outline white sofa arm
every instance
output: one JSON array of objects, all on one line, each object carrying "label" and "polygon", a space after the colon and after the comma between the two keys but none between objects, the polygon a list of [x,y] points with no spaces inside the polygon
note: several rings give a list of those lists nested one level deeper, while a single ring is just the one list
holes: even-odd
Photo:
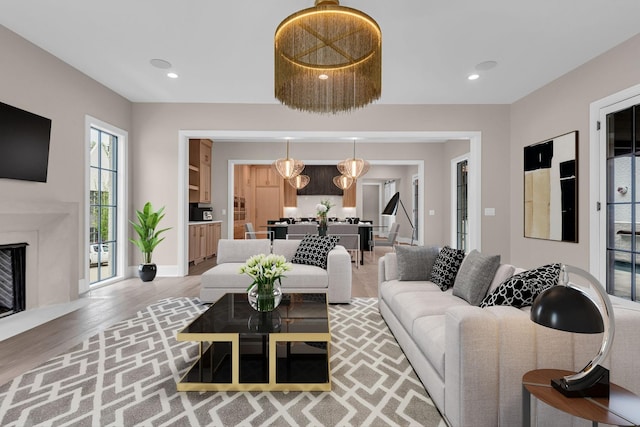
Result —
[{"label": "white sofa arm", "polygon": [[472,306],[460,306],[450,308],[445,315],[445,412],[452,425],[461,427],[498,426],[498,421],[498,336],[498,325],[497,318],[487,310]]},{"label": "white sofa arm", "polygon": [[398,279],[397,262],[397,254],[392,252],[386,254],[378,259],[378,289],[383,282]]},{"label": "white sofa arm", "polygon": [[329,303],[350,303],[351,299],[352,285],[352,277],[351,256],[343,246],[338,245],[329,252],[327,262],[328,284],[327,297]]}]

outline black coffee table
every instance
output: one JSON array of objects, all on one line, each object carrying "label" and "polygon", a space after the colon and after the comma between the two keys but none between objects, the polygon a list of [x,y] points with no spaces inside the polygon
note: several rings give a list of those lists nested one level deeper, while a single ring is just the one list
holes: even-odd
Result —
[{"label": "black coffee table", "polygon": [[331,378],[329,360],[331,339],[326,294],[285,294],[279,307],[272,313],[259,313],[250,307],[246,293],[225,295],[197,318],[192,323],[177,334],[177,341],[199,341],[199,359],[177,384],[177,391],[331,391]]}]

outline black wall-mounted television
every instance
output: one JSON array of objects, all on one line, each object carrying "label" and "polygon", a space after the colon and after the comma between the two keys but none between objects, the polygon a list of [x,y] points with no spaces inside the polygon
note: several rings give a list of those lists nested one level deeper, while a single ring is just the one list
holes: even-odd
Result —
[{"label": "black wall-mounted television", "polygon": [[50,138],[51,126],[51,120],[43,117],[0,102],[0,178],[5,178],[41,182],[46,182],[47,178]]}]

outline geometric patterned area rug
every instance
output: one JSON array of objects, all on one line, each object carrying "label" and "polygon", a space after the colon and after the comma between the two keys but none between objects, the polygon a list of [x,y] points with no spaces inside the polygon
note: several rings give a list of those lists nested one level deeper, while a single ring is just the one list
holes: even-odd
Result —
[{"label": "geometric patterned area rug", "polygon": [[0,426],[225,426],[446,426],[444,422],[380,315],[375,298],[354,298],[350,305],[330,305],[332,392],[176,392],[176,383],[192,364],[197,356],[197,344],[176,341],[176,333],[207,308],[194,298],[171,298],[159,301],[138,313],[135,318],[118,323],[65,353],[0,387]]}]

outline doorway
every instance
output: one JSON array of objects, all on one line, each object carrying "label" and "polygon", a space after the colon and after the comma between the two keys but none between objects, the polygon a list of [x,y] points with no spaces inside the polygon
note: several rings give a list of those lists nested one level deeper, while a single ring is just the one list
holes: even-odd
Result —
[{"label": "doorway", "polygon": [[450,243],[453,248],[469,251],[469,236],[470,232],[469,227],[468,167],[469,163],[469,157],[467,153],[451,160],[451,197],[450,221],[451,227],[451,236]]}]

